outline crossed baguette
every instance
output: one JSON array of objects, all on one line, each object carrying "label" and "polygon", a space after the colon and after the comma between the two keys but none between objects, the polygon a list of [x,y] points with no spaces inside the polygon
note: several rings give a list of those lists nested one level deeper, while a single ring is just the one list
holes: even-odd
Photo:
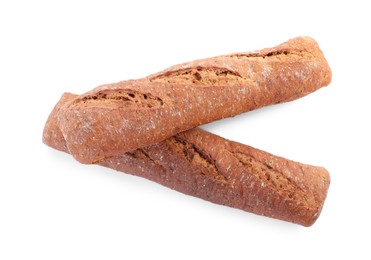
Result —
[{"label": "crossed baguette", "polygon": [[81,163],[96,163],[111,156],[156,143],[188,129],[220,119],[237,115],[258,108],[299,98],[329,84],[331,80],[331,70],[318,45],[313,39],[306,37],[298,37],[290,40],[275,47],[254,52],[226,55],[177,65],[158,73],[138,80],[129,80],[101,86],[81,95],[61,108],[58,117],[58,121],[70,153]]},{"label": "crossed baguette", "polygon": [[[234,142],[193,127],[207,122],[267,105],[295,99],[310,93],[331,82],[331,70],[314,40],[302,37],[293,39],[276,47],[258,52],[222,56],[178,65],[143,79],[122,82],[99,87],[85,94],[78,96],[68,93],[64,94],[51,113],[44,128],[43,139],[44,143],[56,149],[71,153],[77,159],[85,163],[95,163],[152,180],[170,188],[219,204],[237,208],[250,212],[307,226],[312,225],[319,216],[325,200],[330,182],[328,172],[323,168],[294,162],[239,143]],[[204,110],[195,115],[194,105],[199,109],[203,106]],[[203,100],[206,96],[211,100],[206,108]],[[223,62],[230,59],[239,61],[227,64]],[[159,134],[158,129],[164,130]]]}]

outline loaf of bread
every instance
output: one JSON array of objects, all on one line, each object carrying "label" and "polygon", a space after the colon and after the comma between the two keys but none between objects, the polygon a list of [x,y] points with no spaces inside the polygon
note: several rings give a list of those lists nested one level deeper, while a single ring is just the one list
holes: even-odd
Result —
[{"label": "loaf of bread", "polygon": [[[307,165],[285,159],[251,147],[227,140],[197,128],[195,128],[178,134],[158,143],[119,154],[116,154],[98,162],[101,165],[120,171],[149,179],[172,189],[219,204],[241,209],[253,213],[283,220],[306,226],[312,225],[319,216],[325,200],[330,182],[329,174],[324,168]],[[57,104],[50,115],[45,126],[43,134],[43,142],[51,147],[68,153],[69,151],[62,133],[57,118],[65,105],[76,102],[81,97],[66,93]],[[102,121],[102,129],[105,129]]]},{"label": "loaf of bread", "polygon": [[313,39],[306,37],[298,37],[290,40],[276,47],[254,52],[238,53],[195,61],[175,66],[142,79],[125,81],[101,86],[77,97],[60,108],[57,120],[69,152],[81,163],[97,163],[113,156],[162,141],[181,132],[212,121],[232,116],[264,106],[292,100],[306,95],[331,82],[331,71],[318,45]]}]

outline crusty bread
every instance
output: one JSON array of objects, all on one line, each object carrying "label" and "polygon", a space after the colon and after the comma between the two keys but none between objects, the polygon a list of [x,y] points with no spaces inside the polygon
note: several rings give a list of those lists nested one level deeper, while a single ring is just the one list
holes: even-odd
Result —
[{"label": "crusty bread", "polygon": [[94,163],[102,161],[109,157],[159,142],[181,132],[212,121],[232,116],[264,106],[296,99],[312,92],[328,84],[331,80],[331,71],[319,47],[313,39],[306,37],[299,37],[288,41],[276,47],[248,53],[239,53],[190,62],[175,66],[142,79],[125,81],[101,86],[78,97],[61,108],[58,114],[58,123],[69,151],[81,163]]},{"label": "crusty bread", "polygon": [[[109,157],[99,162],[98,164],[124,172],[147,178],[172,189],[216,203],[241,209],[250,212],[295,223],[306,226],[312,225],[319,216],[325,200],[330,182],[330,178],[327,171],[323,168],[303,164],[285,159],[251,147],[227,140],[197,128],[178,134],[163,141],[152,145]],[[76,96],[66,92],[51,113],[44,128],[43,139],[44,143],[54,148],[65,152],[69,152],[57,120],[61,107],[70,102],[74,102]]]}]

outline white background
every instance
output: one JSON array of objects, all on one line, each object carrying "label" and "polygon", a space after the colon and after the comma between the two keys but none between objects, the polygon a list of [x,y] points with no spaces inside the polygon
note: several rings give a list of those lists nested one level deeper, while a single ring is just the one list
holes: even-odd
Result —
[{"label": "white background", "polygon": [[[370,163],[370,87],[370,14],[365,1],[139,1],[0,1],[0,113],[1,118],[0,211],[0,259],[266,259],[335,259],[342,256],[354,259],[370,259],[370,184],[371,180]],[[274,46],[293,37],[303,35],[311,36],[318,41],[333,71],[333,80],[330,86],[297,101],[265,108],[233,118],[213,123],[203,127],[222,136],[298,161],[327,167],[333,181],[321,216],[312,227],[307,228],[217,205],[170,190],[150,181],[97,166],[81,165],[68,155],[51,149],[41,142],[42,129],[49,113],[63,92],[82,93],[101,84],[145,76],[175,64],[201,58]]]}]

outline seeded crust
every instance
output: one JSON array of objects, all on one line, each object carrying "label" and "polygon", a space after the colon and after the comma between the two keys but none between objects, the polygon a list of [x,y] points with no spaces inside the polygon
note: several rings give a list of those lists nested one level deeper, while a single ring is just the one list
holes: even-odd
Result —
[{"label": "seeded crust", "polygon": [[331,80],[331,71],[318,45],[313,39],[306,37],[298,37],[290,40],[276,47],[253,52],[238,53],[195,61],[174,66],[163,71],[138,80],[131,80],[100,86],[78,97],[61,108],[58,114],[58,123],[69,151],[81,163],[94,163],[102,161],[109,157],[162,141],[176,134],[206,123],[235,115],[265,106],[299,98],[329,84]]},{"label": "seeded crust", "polygon": [[[158,143],[120,154],[115,155],[98,162],[99,164],[116,170],[146,178],[183,193],[204,199],[211,202],[236,208],[249,212],[291,222],[305,226],[311,226],[319,216],[326,197],[330,182],[329,174],[324,168],[303,164],[279,157],[246,145],[227,140],[198,128],[195,128],[178,134]],[[60,110],[65,104],[76,101],[76,95],[65,93],[52,111],[45,126],[43,134],[43,142],[49,146],[68,153],[69,151],[57,121]]]}]

